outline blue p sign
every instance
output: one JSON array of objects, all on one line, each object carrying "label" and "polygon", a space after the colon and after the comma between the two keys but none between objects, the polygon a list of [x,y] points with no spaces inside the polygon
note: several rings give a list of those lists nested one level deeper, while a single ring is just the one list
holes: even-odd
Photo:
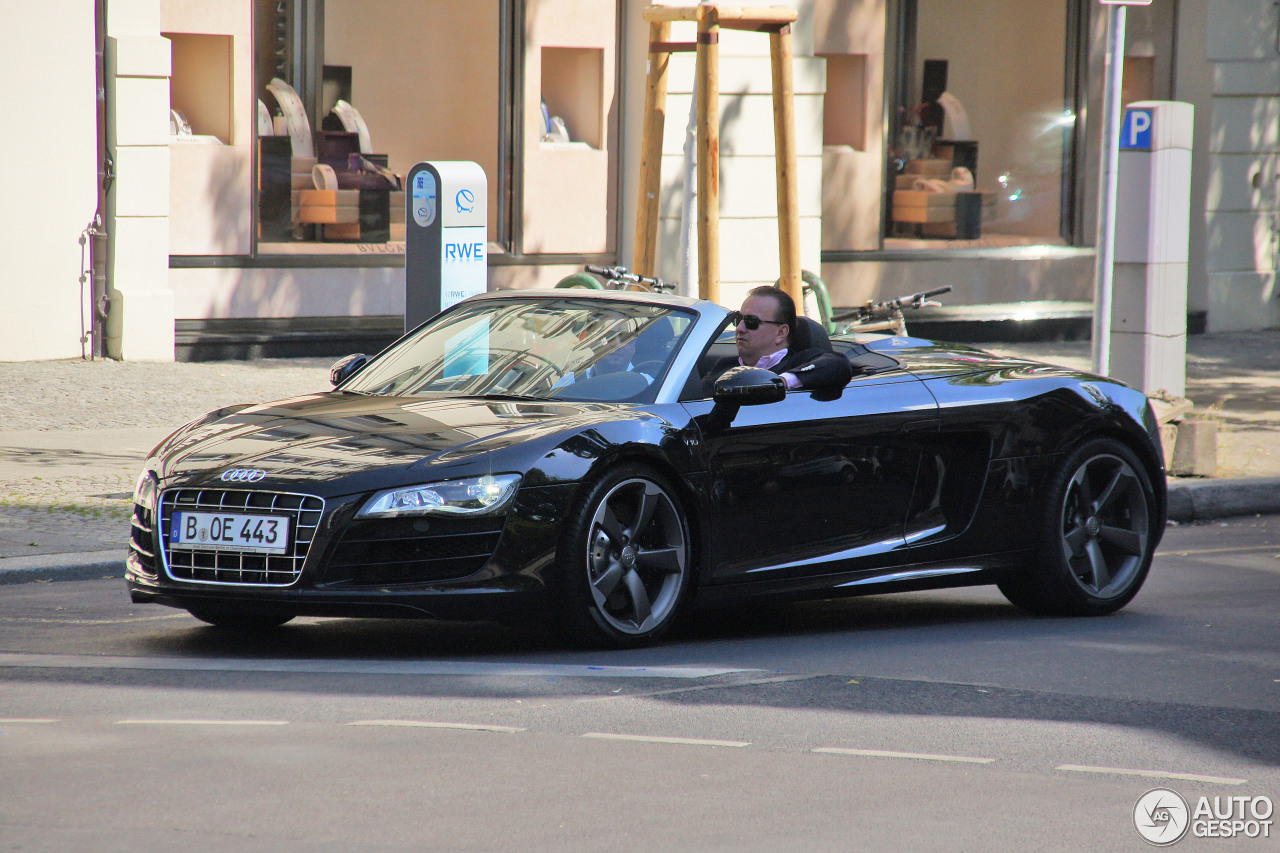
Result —
[{"label": "blue p sign", "polygon": [[1151,150],[1153,111],[1148,109],[1131,109],[1126,110],[1121,130],[1120,149]]}]

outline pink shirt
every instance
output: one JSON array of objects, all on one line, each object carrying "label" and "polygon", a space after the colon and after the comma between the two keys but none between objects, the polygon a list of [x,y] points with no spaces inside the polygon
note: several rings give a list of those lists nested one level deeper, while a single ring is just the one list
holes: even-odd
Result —
[{"label": "pink shirt", "polygon": [[[763,369],[768,369],[781,362],[789,350],[785,348],[776,352],[760,357],[754,366]],[[792,373],[789,372],[780,374],[789,389],[800,388],[799,380]],[[741,358],[739,358],[739,365],[744,364]]]}]

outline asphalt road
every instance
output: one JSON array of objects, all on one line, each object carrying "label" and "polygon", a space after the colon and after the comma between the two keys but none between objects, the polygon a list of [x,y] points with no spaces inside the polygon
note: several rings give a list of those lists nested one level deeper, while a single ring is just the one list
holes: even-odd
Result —
[{"label": "asphalt road", "polygon": [[[119,580],[0,586],[0,850],[274,851],[283,850],[1144,850],[1132,818],[1136,801],[1152,787],[1169,787],[1188,800],[1280,795],[1280,516],[1169,529],[1145,589],[1125,611],[1103,619],[1041,619],[1022,615],[987,587],[702,614],[659,648],[623,653],[580,653],[537,631],[493,626],[307,619],[253,638],[228,636],[174,610],[130,604]],[[1280,826],[1266,839],[1184,838],[1177,850],[1274,850]]]}]

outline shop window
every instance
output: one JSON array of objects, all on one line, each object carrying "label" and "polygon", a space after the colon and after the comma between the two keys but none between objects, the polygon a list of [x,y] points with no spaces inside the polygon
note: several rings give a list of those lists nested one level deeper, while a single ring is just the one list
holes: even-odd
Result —
[{"label": "shop window", "polygon": [[[348,0],[258,0],[256,17],[258,128],[258,252],[300,254],[402,253],[405,232],[403,178],[418,161],[470,160],[479,163],[489,177],[489,240],[502,241],[507,203],[501,191],[507,181],[501,94],[507,50],[508,4],[462,4],[447,0],[418,0],[381,4]],[[405,34],[405,39],[388,41],[390,31]]]},{"label": "shop window", "polygon": [[[488,175],[488,231],[492,251],[516,254],[599,254],[612,251],[616,229],[617,173],[615,96],[618,29],[614,4],[582,4],[574,0],[532,0],[528,3],[459,3],[453,0],[254,0],[254,61],[257,140],[256,253],[323,254],[402,253],[405,228],[403,190],[387,189],[377,176],[404,176],[419,161],[476,161]],[[570,186],[577,201],[566,210],[565,198]]]},{"label": "shop window", "polygon": [[211,137],[224,144],[232,142],[232,78],[232,37],[225,35],[162,33],[171,42],[172,74],[170,86],[171,114],[171,135],[178,137]]},{"label": "shop window", "polygon": [[1075,117],[1068,99],[1068,12],[1066,0],[1032,0],[1014,5],[1001,0],[904,0],[900,39],[897,100],[889,143],[885,248],[997,247],[1064,243],[1070,226],[1063,189],[1071,183]]},{"label": "shop window", "polygon": [[544,143],[579,143],[595,149],[603,148],[603,50],[590,48],[543,47],[541,53],[541,93],[544,109]]},{"label": "shop window", "polygon": [[820,54],[826,63],[826,86],[823,111],[822,246],[823,251],[853,251],[878,249],[880,240],[880,204],[884,170],[879,118],[883,101],[877,96],[883,85],[883,61],[880,55],[841,52]]},{"label": "shop window", "polygon": [[530,0],[525,6],[522,90],[515,92],[522,122],[516,152],[521,172],[516,186],[518,211],[513,220],[520,229],[513,244],[521,254],[599,255],[613,251],[617,220],[617,147],[610,140],[617,128],[615,80],[619,31],[614,3],[583,3],[578,0]]}]

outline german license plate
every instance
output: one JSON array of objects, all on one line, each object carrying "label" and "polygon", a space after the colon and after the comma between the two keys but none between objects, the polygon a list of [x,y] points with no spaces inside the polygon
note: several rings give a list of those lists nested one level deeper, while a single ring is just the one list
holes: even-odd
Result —
[{"label": "german license plate", "polygon": [[175,548],[228,550],[258,553],[280,554],[287,552],[289,537],[289,518],[285,516],[232,513],[183,512],[174,512],[171,521],[170,546]]}]

